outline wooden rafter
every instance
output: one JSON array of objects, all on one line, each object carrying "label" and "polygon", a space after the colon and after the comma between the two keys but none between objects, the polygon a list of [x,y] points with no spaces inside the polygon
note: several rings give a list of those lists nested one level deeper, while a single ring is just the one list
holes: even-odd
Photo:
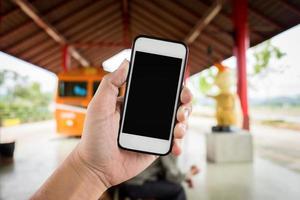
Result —
[{"label": "wooden rafter", "polygon": [[222,8],[222,1],[220,0],[216,0],[215,2],[207,11],[196,23],[184,40],[187,44],[190,44],[194,42],[199,36],[204,29],[217,15],[221,10]]},{"label": "wooden rafter", "polygon": [[279,2],[289,10],[290,10],[300,17],[300,8],[286,0],[279,0]]},{"label": "wooden rafter", "polygon": [[[46,20],[39,16],[38,12],[30,3],[25,0],[11,0],[15,3],[20,7],[23,12],[27,15],[41,28],[55,41],[61,45],[67,44],[68,42],[66,38],[62,35],[49,23]],[[82,66],[88,66],[90,65],[88,60],[81,55],[74,47],[70,46],[69,51],[72,57],[80,62]]]},{"label": "wooden rafter", "polygon": [[129,47],[130,45],[129,36],[130,38],[129,34],[130,30],[129,32],[129,4],[128,0],[123,0],[122,3],[122,12],[123,28],[123,40],[124,46]]},{"label": "wooden rafter", "polygon": [[[223,12],[220,12],[219,15],[219,17],[224,19],[225,20],[229,23],[231,23],[232,19],[231,15]],[[202,1],[198,1],[199,5],[201,5],[203,9],[207,9],[210,7],[207,4]],[[264,37],[259,34],[254,32],[252,33],[254,37],[260,38]],[[214,25],[214,26],[218,28],[220,26],[215,25],[217,24],[212,23],[210,26]],[[233,30],[229,30],[226,32],[231,31]]]},{"label": "wooden rafter", "polygon": [[[104,15],[102,14],[112,9],[107,8],[104,12],[91,13],[87,16],[86,17],[89,23],[82,23],[77,26],[72,25],[70,28],[66,28],[62,30],[65,36],[66,35],[74,35],[83,36],[85,33],[92,34],[91,31],[94,31],[100,28],[102,28],[106,26],[102,24],[106,21],[104,20],[99,20],[104,17],[104,18],[111,19],[109,20],[111,23],[114,18],[109,17],[107,16],[111,16],[112,12],[108,12],[107,15],[103,16]],[[6,51],[10,52],[14,52],[19,49],[23,46],[32,41],[36,41],[39,38],[44,37],[44,32],[37,31],[37,32],[32,34],[30,38],[26,38],[23,40],[17,42],[17,45],[12,45],[8,47],[6,47]],[[59,28],[60,27],[66,27],[65,21],[71,19],[69,18],[75,19],[73,18],[77,16],[76,14],[80,14],[80,12],[79,12],[74,15],[73,15],[62,20],[58,23],[55,23],[54,26]],[[31,50],[36,48],[35,46],[31,46],[28,48],[24,49],[24,51],[17,53],[22,57],[23,52],[25,53]],[[96,23],[96,25],[94,26],[89,26],[93,28],[90,28],[85,26],[91,25],[90,22]],[[73,37],[69,37],[69,42],[72,43]],[[82,30],[74,32],[74,30],[78,30],[78,27]],[[74,38],[74,39],[78,40],[79,38],[78,37]],[[91,5],[90,5],[86,8],[90,8]],[[100,24],[95,22],[100,21]],[[6,39],[1,37],[0,42],[2,39]],[[109,4],[110,7],[113,4]],[[111,11],[115,12],[115,9]],[[72,21],[76,21],[78,20],[74,20]],[[103,27],[99,26],[103,25]],[[46,17],[48,16],[47,14]],[[66,31],[64,30],[67,29]]]},{"label": "wooden rafter", "polygon": [[281,29],[282,27],[282,25],[278,23],[271,19],[261,12],[256,9],[250,5],[249,6],[249,10],[251,14],[252,14],[261,20],[267,23],[268,24],[269,24],[277,29]]},{"label": "wooden rafter", "polygon": [[[193,12],[194,11],[187,9],[189,8],[184,7],[180,4],[175,1],[174,1],[172,6],[176,7],[175,8],[180,10],[180,13],[184,13],[185,16],[188,16],[194,19],[199,19],[199,13]],[[219,44],[217,45],[222,46],[223,46],[227,48],[231,48],[231,46],[228,42],[224,41],[220,42],[220,39],[212,34],[207,34],[207,32],[205,31],[201,34],[206,35],[210,38],[218,42]],[[213,22],[212,22],[208,25],[212,28],[216,30],[219,30],[219,32],[225,35],[228,39],[228,41],[230,37],[231,38],[233,37],[227,32],[226,32],[223,30]],[[185,19],[181,17],[178,14],[176,15],[173,16],[179,19],[183,20]],[[221,15],[221,13],[218,14]],[[207,7],[208,9],[208,6]]]}]

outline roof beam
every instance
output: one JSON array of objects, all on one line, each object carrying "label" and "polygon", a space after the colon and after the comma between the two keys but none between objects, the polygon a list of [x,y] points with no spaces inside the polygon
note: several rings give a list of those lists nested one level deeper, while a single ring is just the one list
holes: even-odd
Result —
[{"label": "roof beam", "polygon": [[[115,27],[120,27],[120,19],[116,18],[119,15],[115,15],[117,16],[112,18],[108,20],[107,21],[108,17],[103,17],[107,20],[103,20],[90,28],[87,33],[87,28],[80,27],[83,30],[82,33],[76,35],[76,38],[70,37],[69,38],[69,45],[71,45],[78,49],[84,48],[86,44],[87,46],[94,38],[98,42],[93,42],[92,46],[97,45],[101,40],[103,44],[104,43],[108,42],[107,45],[110,45],[108,41],[110,41],[108,37],[104,37],[109,34],[110,37],[119,33],[121,34],[121,28],[117,28]],[[36,59],[36,57],[40,57],[43,55],[39,55],[41,51],[43,51],[46,47],[48,48],[50,52],[53,47],[54,49],[52,40],[47,41],[42,44],[37,48],[32,47],[27,49],[23,52],[18,55],[22,58],[32,59]],[[85,50],[83,56],[84,54],[91,63],[92,65],[92,59],[91,61],[88,51],[89,50]],[[33,55],[31,57],[25,56],[29,54]],[[47,53],[47,57],[52,54]],[[96,21],[99,21],[99,15]],[[65,36],[68,32],[64,32]],[[32,52],[36,52],[34,54],[30,53]],[[106,47],[108,46],[104,46],[102,47]],[[42,50],[38,49],[42,48]],[[118,19],[118,21],[115,20]],[[83,46],[80,45],[83,44]],[[117,37],[112,37],[115,38]]]},{"label": "roof beam", "polygon": [[[201,17],[198,12],[195,12],[190,9],[189,9],[183,4],[173,0],[173,4],[170,4],[169,8],[170,8],[169,12],[172,13],[173,17],[179,20],[183,21],[188,25],[193,27],[194,24],[190,24],[191,19],[193,21],[198,21],[199,17],[200,19]],[[225,31],[220,27],[218,26],[212,21],[209,25],[211,28],[219,31],[219,34],[223,34],[227,39],[225,41],[221,41],[219,37],[214,36],[214,34],[210,34],[206,31],[202,32],[203,36],[204,34],[218,42],[220,46],[224,46],[224,48],[232,48],[233,40],[231,43],[232,37],[229,33]],[[160,3],[161,8],[163,6],[164,9],[168,9],[167,5],[161,4]],[[205,6],[201,4],[201,6],[203,6],[205,10],[209,10],[209,6]],[[184,38],[188,34],[186,33],[185,32],[185,36],[181,37]],[[183,17],[177,13],[182,13]],[[220,11],[219,16],[223,15]],[[190,20],[186,20],[189,18]],[[186,29],[187,30],[191,28]],[[164,1],[159,1],[162,2]]]},{"label": "roof beam", "polygon": [[93,66],[100,66],[98,65],[102,66],[103,61],[107,60],[109,58],[113,55],[114,55],[122,50],[124,48],[119,47],[117,48],[110,48],[104,51],[100,51],[100,53],[96,54],[94,54],[91,58]]},{"label": "roof beam", "polygon": [[[229,21],[227,22],[231,24],[232,20],[230,15],[223,12],[220,12],[219,15],[220,18],[224,18],[222,19]],[[198,2],[202,7],[204,9],[208,9],[208,5],[204,2],[202,1],[198,1]],[[258,37],[258,38],[262,39],[263,35],[262,37],[261,35],[256,33],[252,33],[254,37]],[[216,27],[220,27],[217,25],[216,23]],[[253,32],[250,30],[249,30],[249,31]],[[232,31],[231,29],[230,31]],[[213,23],[212,24],[213,26]]]},{"label": "roof beam", "polygon": [[[150,11],[155,10],[163,12],[165,7],[163,5],[154,3],[154,1],[151,2],[151,4],[146,1],[144,4],[148,9],[147,12],[141,12],[140,18],[139,16],[135,17],[135,14],[139,13],[142,8],[143,7],[138,7],[141,5],[135,4],[136,5],[131,7],[133,11],[132,13],[132,17],[137,19],[134,20],[139,20],[145,18],[146,16],[142,17],[142,14],[148,13],[152,15],[143,23],[141,23],[148,26],[152,23],[151,22],[155,23],[151,25],[153,25],[160,28],[158,29],[160,30],[164,30],[168,33],[175,35],[171,37],[171,34],[169,37],[174,39],[183,38],[184,38],[187,33],[185,30],[188,30],[191,25],[189,25],[187,21],[186,21],[175,13],[173,12],[167,12],[161,15],[164,19],[168,19],[171,21],[167,23],[166,23],[160,27],[159,27],[159,23],[162,23],[161,22],[155,13],[154,13]],[[223,42],[222,42],[217,38],[207,34],[202,34],[211,41],[215,41],[213,42],[216,47],[217,47],[216,51],[221,50],[219,54],[228,54],[228,49],[232,48]],[[188,17],[191,17],[196,20],[200,18],[196,16],[197,15],[187,11],[182,7],[176,6],[174,3],[173,7],[175,11],[176,10],[180,9],[182,13],[186,13],[183,15],[191,15]],[[173,28],[178,27],[177,31]],[[155,22],[151,20],[157,19]],[[168,30],[165,28],[169,27],[169,29]]]},{"label": "roof beam", "polygon": [[136,14],[134,12],[132,15],[132,30],[138,35],[142,34],[146,34],[159,37],[174,38],[178,37],[173,35],[175,34],[171,32],[169,32],[167,33],[160,28],[158,29],[152,29],[148,26],[145,26],[145,22],[141,17],[137,16],[135,17]]},{"label": "roof beam", "polygon": [[[59,27],[57,28],[62,31],[68,38],[87,29],[90,29],[90,27],[93,27],[100,23],[107,18],[111,18],[112,13],[117,11],[119,6],[113,1],[101,1],[97,0],[96,2],[95,0],[87,6],[86,7],[82,7],[78,12],[70,13],[66,18],[62,18],[59,22],[55,24],[55,27]],[[85,22],[83,23],[77,23],[79,22]],[[98,11],[101,10],[101,12]]]},{"label": "roof beam", "polygon": [[[26,30],[30,29],[30,30],[34,28],[34,30],[35,30],[36,25],[34,21],[30,19],[13,29],[3,33],[0,36],[0,44],[2,40],[3,41],[10,40],[11,37],[13,37],[21,32],[26,32]],[[68,1],[67,3],[64,1],[57,5],[49,9],[43,13],[41,14],[45,17],[43,18],[48,18],[54,15],[57,15],[58,12],[70,4],[74,3],[75,0],[71,0],[73,1]],[[13,41],[15,42],[9,45],[5,45],[5,49],[9,49],[17,44],[20,45],[18,44],[22,43],[22,39],[21,41]],[[40,31],[31,31],[30,36],[31,40],[33,38],[37,35],[40,34]],[[82,6],[82,4],[78,4],[81,5],[79,9],[74,10],[72,13],[78,13],[76,12],[86,8],[86,6]],[[17,9],[18,11],[23,12],[21,9]],[[55,23],[51,21],[52,25],[57,25],[52,23]]]},{"label": "roof beam", "polygon": [[[99,14],[95,14],[93,17],[89,18],[88,19],[86,23],[79,24],[65,31],[64,30],[65,35],[69,35],[69,39],[73,44],[75,40],[76,41],[81,41],[86,39],[95,33],[105,33],[106,28],[111,26],[114,25],[119,25],[121,20],[120,20],[118,15],[115,14],[116,10],[112,8],[106,8],[103,12]],[[115,27],[115,29],[122,30],[120,27]]]},{"label": "roof beam", "polygon": [[[17,5],[20,7],[23,12],[27,15],[41,28],[55,41],[60,44],[63,45],[68,43],[67,39],[57,31],[54,27],[41,17],[38,15],[38,11],[28,2],[25,0],[11,0]],[[90,65],[89,61],[82,56],[74,47],[70,46],[69,51],[72,57],[78,61],[83,66],[88,66]]]},{"label": "roof beam", "polygon": [[222,8],[222,0],[216,0],[215,2],[207,11],[198,21],[186,37],[185,37],[184,41],[188,44],[190,44],[194,42],[199,36],[204,29],[217,15],[221,10]]},{"label": "roof beam", "polygon": [[[14,8],[9,11],[5,13],[2,13],[2,17],[1,15],[2,20],[3,20],[8,17],[10,17],[10,16],[15,14],[21,10],[17,7],[15,8]],[[1,4],[3,4],[1,1],[0,3],[0,6],[4,6],[2,5]],[[34,1],[31,2],[34,3],[38,0],[34,0]]]},{"label": "roof beam", "polygon": [[300,16],[300,8],[299,8],[295,5],[285,0],[279,0],[279,2],[285,6],[285,7],[293,12],[299,16]]},{"label": "roof beam", "polygon": [[132,16],[131,14],[132,20],[135,19],[135,21],[139,21],[142,25],[147,27],[150,29],[152,29],[148,26],[155,26],[158,30],[159,28],[160,32],[165,33],[172,39],[177,39],[182,38],[184,34],[182,30],[177,29],[169,23],[165,23],[165,22],[161,20],[160,16],[159,16],[150,9],[148,9],[144,11],[142,10],[143,6],[143,5],[148,7],[146,8],[150,8],[150,2],[146,1],[142,2],[140,1],[136,1],[134,5],[132,5]]},{"label": "roof beam", "polygon": [[123,0],[122,3],[122,11],[123,27],[123,40],[124,46],[128,47],[130,46],[129,37],[129,4],[128,0]]},{"label": "roof beam", "polygon": [[[80,10],[77,9],[72,12],[77,14],[67,14],[66,18],[62,20],[57,20],[56,19],[57,23],[52,23],[52,26],[55,26],[60,32],[64,33],[65,37],[68,36],[68,40],[70,44],[72,42],[72,38],[70,35],[76,35],[79,29],[84,30],[79,33],[84,32],[86,29],[91,30],[87,27],[93,27],[94,31],[98,25],[103,23],[99,16],[103,13],[105,13],[109,10],[113,10],[105,7],[102,8],[106,10],[102,12],[87,12],[84,10],[88,10],[93,7],[99,8],[98,3],[97,5],[88,3],[88,5],[80,6]],[[45,32],[37,30],[31,33],[29,38],[25,38],[19,41],[17,41],[10,45],[5,48],[6,51],[11,52],[19,52],[15,55],[18,55],[31,49],[32,48],[28,48],[28,43],[44,36]],[[36,26],[34,22],[30,20],[30,26],[26,26],[22,29],[16,28],[13,34],[17,34],[31,27],[35,27]],[[58,7],[55,12],[52,8],[50,12],[45,13],[45,18],[49,17],[64,7]],[[9,34],[4,37],[0,37],[0,43],[7,40],[15,36]],[[77,22],[84,19],[88,22],[86,23],[80,23],[77,25],[75,27],[73,22],[71,27],[69,21]],[[81,16],[81,15],[85,13],[89,14]],[[95,23],[99,20],[101,23]],[[94,20],[94,16],[98,16]],[[27,48],[23,48],[24,44]],[[69,2],[74,3],[73,0]],[[98,24],[94,26],[92,26],[93,24]],[[104,17],[109,16],[108,14]],[[78,18],[79,14],[80,18]],[[18,50],[23,49],[20,51]],[[109,13],[112,14],[112,12]],[[76,32],[73,31],[76,30]],[[31,47],[34,48],[36,47]]]},{"label": "roof beam", "polygon": [[281,29],[282,25],[281,25],[278,23],[272,20],[268,17],[266,16],[262,13],[253,7],[254,6],[249,5],[249,10],[251,14],[252,14],[261,20],[271,25],[277,29]]}]

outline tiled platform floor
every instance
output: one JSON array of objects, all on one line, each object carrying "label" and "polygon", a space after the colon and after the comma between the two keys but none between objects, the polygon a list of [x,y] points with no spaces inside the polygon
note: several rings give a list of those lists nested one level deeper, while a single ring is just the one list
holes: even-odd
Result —
[{"label": "tiled platform floor", "polygon": [[[190,128],[189,133],[184,142],[184,152],[179,161],[180,166],[184,171],[192,164],[198,164],[201,168],[201,173],[195,177],[195,189],[187,189],[188,199],[197,200],[265,200],[269,199],[276,200],[280,200],[284,199],[288,200],[299,199],[300,195],[300,173],[290,168],[289,166],[280,164],[256,151],[253,163],[229,164],[211,164],[206,162],[205,155],[205,143],[203,134],[209,127],[212,122],[208,120],[197,118],[192,118],[190,122]],[[80,139],[61,137],[56,135],[53,121],[39,123],[4,129],[4,133],[17,138],[17,144],[15,154],[15,162],[12,166],[0,168],[0,199],[3,200],[27,199],[43,182],[51,173],[54,169],[66,156],[77,143]],[[265,140],[263,136],[256,137],[254,133],[255,143],[259,144]],[[300,140],[300,134],[296,139]]]}]

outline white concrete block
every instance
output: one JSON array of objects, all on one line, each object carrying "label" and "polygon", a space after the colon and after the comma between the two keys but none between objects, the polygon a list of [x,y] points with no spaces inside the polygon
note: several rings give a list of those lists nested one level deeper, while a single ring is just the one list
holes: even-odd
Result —
[{"label": "white concrete block", "polygon": [[249,132],[243,131],[239,131],[235,133],[207,133],[206,136],[207,157],[208,161],[217,163],[224,162],[247,162],[252,161],[253,157],[253,147],[252,136]]}]

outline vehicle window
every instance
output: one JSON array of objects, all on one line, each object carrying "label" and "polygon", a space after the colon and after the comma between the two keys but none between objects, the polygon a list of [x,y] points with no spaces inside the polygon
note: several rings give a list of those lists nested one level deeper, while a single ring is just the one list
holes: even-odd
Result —
[{"label": "vehicle window", "polygon": [[76,82],[72,81],[60,81],[59,84],[59,96],[64,97],[83,97],[87,96],[87,82],[79,81]]},{"label": "vehicle window", "polygon": [[[97,81],[93,82],[93,96],[95,94],[97,90],[99,85],[100,85],[100,81]],[[119,91],[119,96],[120,94],[120,89]]]},{"label": "vehicle window", "polygon": [[93,96],[95,94],[100,83],[100,81],[97,81],[93,82]]}]

